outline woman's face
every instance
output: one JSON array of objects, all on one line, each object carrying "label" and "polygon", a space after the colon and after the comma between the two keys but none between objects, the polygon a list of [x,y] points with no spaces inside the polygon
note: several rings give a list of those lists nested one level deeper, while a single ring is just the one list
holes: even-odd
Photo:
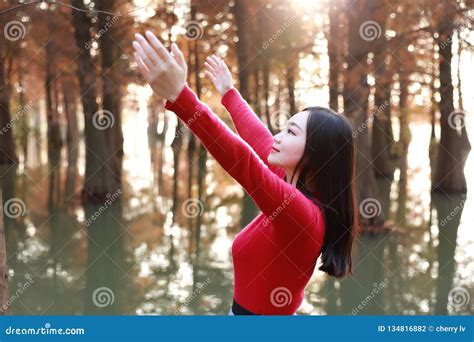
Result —
[{"label": "woman's face", "polygon": [[303,111],[296,114],[289,119],[285,128],[280,132],[274,136],[274,145],[267,159],[269,164],[283,167],[286,171],[288,173],[292,174],[298,162],[302,156],[305,148],[307,129],[307,124],[309,111]]}]

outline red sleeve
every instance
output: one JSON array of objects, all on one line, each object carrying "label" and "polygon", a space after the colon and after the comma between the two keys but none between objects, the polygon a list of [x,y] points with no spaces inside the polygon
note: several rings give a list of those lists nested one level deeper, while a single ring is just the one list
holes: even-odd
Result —
[{"label": "red sleeve", "polygon": [[236,129],[239,135],[248,143],[267,166],[275,173],[282,178],[285,174],[284,168],[269,164],[267,161],[268,156],[274,143],[273,136],[267,127],[265,126],[236,89],[232,88],[223,95],[221,102],[229,113]]},{"label": "red sleeve", "polygon": [[190,129],[200,140],[216,160],[245,190],[253,199],[262,212],[272,220],[284,220],[295,224],[286,224],[287,228],[297,231],[296,226],[306,229],[309,225],[316,227],[315,219],[322,217],[317,209],[318,217],[315,216],[316,206],[296,188],[286,182],[267,167],[251,147],[240,137],[232,132],[227,125],[204,104],[200,102],[191,89],[186,85],[181,92],[175,102],[166,102],[166,109],[173,111]]}]

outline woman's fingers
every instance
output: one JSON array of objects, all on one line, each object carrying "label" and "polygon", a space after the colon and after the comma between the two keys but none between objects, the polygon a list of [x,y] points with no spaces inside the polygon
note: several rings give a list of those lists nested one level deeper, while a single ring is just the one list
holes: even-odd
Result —
[{"label": "woman's fingers", "polygon": [[135,50],[138,54],[142,61],[143,61],[147,68],[151,70],[154,66],[153,62],[152,62],[147,54],[143,48],[138,42],[134,41],[133,44],[133,46]]},{"label": "woman's fingers", "polygon": [[222,64],[225,64],[222,59],[214,55],[213,54],[213,59],[215,63],[218,67],[220,69],[222,69]]},{"label": "woman's fingers", "polygon": [[217,70],[211,65],[207,61],[204,63],[206,67],[208,70],[209,71],[214,75],[217,75]]},{"label": "woman's fingers", "polygon": [[206,71],[205,70],[205,74],[213,83],[217,80],[216,79],[213,74],[210,73],[212,72]]},{"label": "woman's fingers", "polygon": [[146,31],[146,35],[156,52],[161,59],[166,62],[171,62],[172,58],[170,54],[163,45],[160,41],[152,32],[148,31]]},{"label": "woman's fingers", "polygon": [[218,66],[214,67],[217,68],[222,71],[230,74],[230,71],[228,67],[224,61],[224,60],[214,55],[212,56],[214,63]]},{"label": "woman's fingers", "polygon": [[134,56],[135,60],[140,70],[140,71],[145,78],[149,77],[148,76],[149,71],[148,69],[139,55],[135,51]]},{"label": "woman's fingers", "polygon": [[219,58],[216,57],[216,61],[219,65],[219,66],[222,70],[230,73],[230,71],[227,66],[223,59]]},{"label": "woman's fingers", "polygon": [[207,60],[207,62],[214,68],[212,69],[218,70],[219,66],[212,57],[215,57],[213,56],[208,56],[206,60]]},{"label": "woman's fingers", "polygon": [[171,48],[174,55],[173,57],[176,62],[176,63],[182,67],[186,67],[186,63],[185,58],[182,52],[176,43],[172,43],[172,44]]},{"label": "woman's fingers", "polygon": [[212,55],[211,57],[215,64],[218,65],[219,65],[219,59],[216,55]]},{"label": "woman's fingers", "polygon": [[144,50],[151,61],[153,65],[157,65],[161,62],[161,58],[158,56],[156,52],[149,43],[142,35],[138,34],[135,35],[135,36],[138,42],[143,49]]},{"label": "woman's fingers", "polygon": [[228,73],[231,74],[231,73],[228,67],[224,61],[222,60],[221,59],[220,63],[223,70],[223,71]]}]

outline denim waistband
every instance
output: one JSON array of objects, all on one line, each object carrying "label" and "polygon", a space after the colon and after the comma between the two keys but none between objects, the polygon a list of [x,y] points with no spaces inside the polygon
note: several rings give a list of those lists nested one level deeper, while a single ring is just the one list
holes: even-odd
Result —
[{"label": "denim waistband", "polygon": [[246,309],[236,302],[234,298],[233,300],[232,307],[232,311],[234,314],[235,315],[258,315]]}]

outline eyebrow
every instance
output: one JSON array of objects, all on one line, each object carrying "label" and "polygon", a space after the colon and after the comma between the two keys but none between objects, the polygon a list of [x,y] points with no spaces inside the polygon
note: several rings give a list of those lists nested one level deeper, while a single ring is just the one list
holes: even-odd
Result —
[{"label": "eyebrow", "polygon": [[290,122],[290,126],[294,125],[295,126],[301,130],[302,132],[302,128],[295,123],[294,122]]}]

